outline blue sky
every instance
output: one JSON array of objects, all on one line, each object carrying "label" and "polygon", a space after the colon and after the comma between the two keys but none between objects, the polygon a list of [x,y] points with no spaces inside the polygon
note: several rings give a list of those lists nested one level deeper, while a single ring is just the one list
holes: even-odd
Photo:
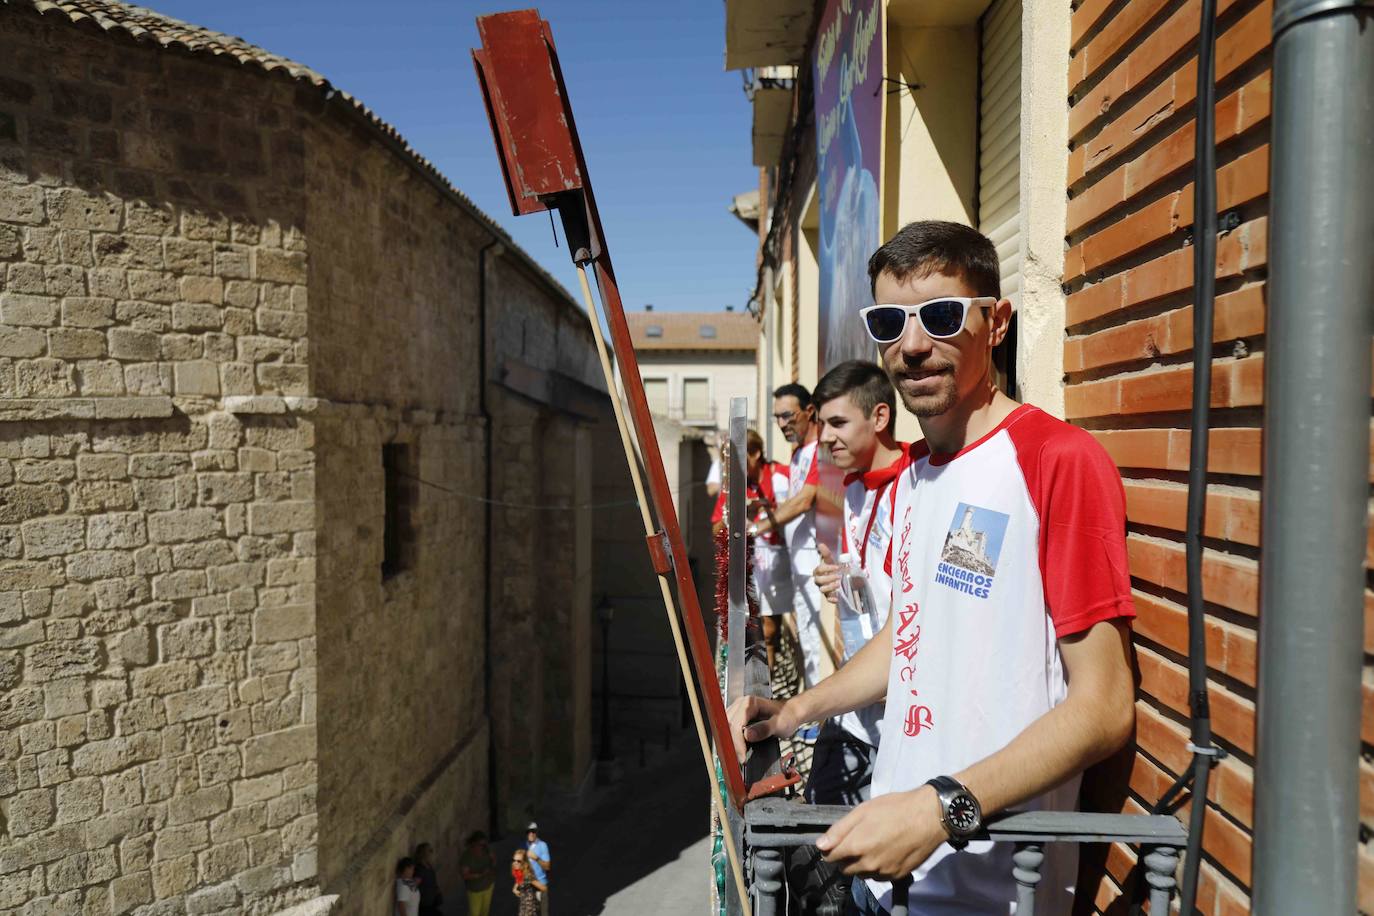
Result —
[{"label": "blue sky", "polygon": [[[720,310],[727,304],[742,308],[754,283],[754,242],[745,226],[725,210],[732,195],[757,186],[757,173],[750,163],[750,108],[742,93],[740,73],[723,71],[724,7],[722,0],[677,4],[631,0],[544,0],[538,9],[551,22],[626,306],[687,310]],[[474,16],[525,4],[476,3],[471,0],[394,0],[386,4],[356,0],[145,0],[156,11],[241,38],[308,65],[373,108],[571,290],[576,286],[566,248],[555,248],[546,216],[512,217],[468,51],[478,43]]]}]

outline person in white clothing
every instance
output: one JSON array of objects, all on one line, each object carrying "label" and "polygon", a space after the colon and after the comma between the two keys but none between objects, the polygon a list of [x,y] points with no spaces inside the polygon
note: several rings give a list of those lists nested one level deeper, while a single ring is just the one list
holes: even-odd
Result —
[{"label": "person in white clothing", "polygon": [[415,879],[415,860],[409,857],[403,857],[397,862],[393,910],[395,916],[418,916],[421,892]]},{"label": "person in white clothing", "polygon": [[[1134,728],[1134,688],[1130,652],[1130,620],[1134,615],[1125,540],[1125,496],[1117,468],[1091,434],[1009,399],[993,384],[992,357],[1012,317],[1010,302],[1000,298],[999,263],[993,243],[965,225],[933,221],[909,224],[879,249],[868,263],[875,303],[858,311],[907,410],[917,417],[926,440],[910,447],[908,463],[897,479],[888,570],[892,580],[892,611],[881,632],[830,678],[784,702],[744,697],[730,708],[738,745],[792,732],[799,726],[887,699],[871,798],[834,824],[815,844],[829,861],[869,881],[854,881],[852,912],[877,915],[892,907],[890,880],[910,876],[910,911],[927,915],[1014,913],[1016,893],[1009,846],[978,839],[984,816],[1014,807],[1073,810],[1082,770],[1125,745]],[[1042,913],[1069,912],[1077,857],[1071,844],[1049,844],[1036,902]]]},{"label": "person in white clothing", "polygon": [[[812,395],[821,428],[819,443],[829,449],[832,462],[845,473],[839,557],[833,557],[825,544],[818,545],[821,560],[812,577],[834,604],[841,664],[846,663],[884,627],[891,605],[890,579],[883,568],[891,537],[895,483],[906,463],[906,443],[897,442],[892,433],[896,407],[895,391],[885,371],[874,362],[853,360],[838,364],[821,378]],[[884,707],[881,701],[823,722],[814,750],[804,796],[810,804],[855,805],[869,799]],[[841,913],[851,890],[851,879],[836,866],[819,859],[814,849],[803,850],[789,858],[788,879],[801,912]]]},{"label": "person in white clothing", "polygon": [[[790,462],[787,497],[769,518],[751,527],[751,534],[759,535],[782,526],[793,575],[793,604],[798,637],[802,649],[804,684],[809,687],[817,683],[824,642],[821,626],[823,598],[811,575],[820,560],[816,545],[814,509],[819,478],[817,452],[819,429],[809,390],[797,383],[789,383],[774,391],[773,416],[784,436],[794,447]],[[776,640],[776,624],[770,637],[769,618],[763,620],[765,639]]]}]

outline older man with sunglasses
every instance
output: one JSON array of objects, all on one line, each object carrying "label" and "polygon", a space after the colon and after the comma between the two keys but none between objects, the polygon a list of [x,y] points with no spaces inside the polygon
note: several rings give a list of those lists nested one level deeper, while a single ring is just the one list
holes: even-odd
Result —
[{"label": "older man with sunglasses", "polygon": [[[854,883],[853,913],[880,914],[892,905],[890,880],[911,875],[910,911],[923,914],[1006,913],[1016,908],[1010,846],[978,840],[984,815],[1012,808],[1074,809],[1082,770],[1125,744],[1135,723],[1128,623],[1134,615],[1126,553],[1124,493],[1118,471],[1091,435],[1004,395],[993,383],[992,354],[1007,332],[1012,305],[1000,296],[998,255],[989,240],[967,226],[940,222],[911,223],[877,251],[868,264],[876,304],[858,311],[907,410],[917,417],[926,439],[913,445],[894,494],[891,549],[892,611],[884,630],[831,678],[785,702],[744,698],[730,712],[741,739],[755,741],[887,698],[871,799],[837,822],[816,844],[829,860],[870,881]],[[1050,845],[1036,902],[1045,913],[1069,913],[1077,863],[1072,844]]]}]

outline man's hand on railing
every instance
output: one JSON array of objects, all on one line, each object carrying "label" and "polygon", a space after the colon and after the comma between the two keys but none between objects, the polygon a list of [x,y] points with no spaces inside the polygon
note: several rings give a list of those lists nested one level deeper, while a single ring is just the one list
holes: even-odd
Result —
[{"label": "man's hand on railing", "polygon": [[727,712],[728,718],[737,756],[741,761],[745,758],[747,744],[760,742],[771,737],[785,737],[794,733],[801,723],[794,720],[787,712],[788,701],[781,701],[752,696],[742,696],[732,702]]},{"label": "man's hand on railing", "polygon": [[824,544],[819,544],[818,548],[822,561],[813,571],[812,576],[824,596],[831,601],[835,601],[841,585],[840,567],[835,562],[832,554],[828,546]]},{"label": "man's hand on railing", "polygon": [[861,804],[838,821],[817,841],[816,845],[828,861],[840,866],[845,874],[889,880],[911,874],[949,837],[940,821],[940,805],[934,789],[927,785],[915,790],[882,796]]}]

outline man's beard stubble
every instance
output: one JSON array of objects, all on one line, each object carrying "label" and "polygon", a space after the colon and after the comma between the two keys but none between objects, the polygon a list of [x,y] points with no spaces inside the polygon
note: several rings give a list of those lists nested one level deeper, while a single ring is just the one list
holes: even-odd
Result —
[{"label": "man's beard stubble", "polygon": [[934,371],[942,373],[941,378],[945,383],[935,393],[916,396],[907,393],[902,386],[902,380],[909,378],[913,368],[903,365],[896,371],[885,363],[885,368],[896,392],[900,397],[907,411],[918,418],[925,418],[939,416],[952,409],[958,400],[958,392],[951,373],[953,365],[937,366],[921,366],[918,371],[924,373]]}]

